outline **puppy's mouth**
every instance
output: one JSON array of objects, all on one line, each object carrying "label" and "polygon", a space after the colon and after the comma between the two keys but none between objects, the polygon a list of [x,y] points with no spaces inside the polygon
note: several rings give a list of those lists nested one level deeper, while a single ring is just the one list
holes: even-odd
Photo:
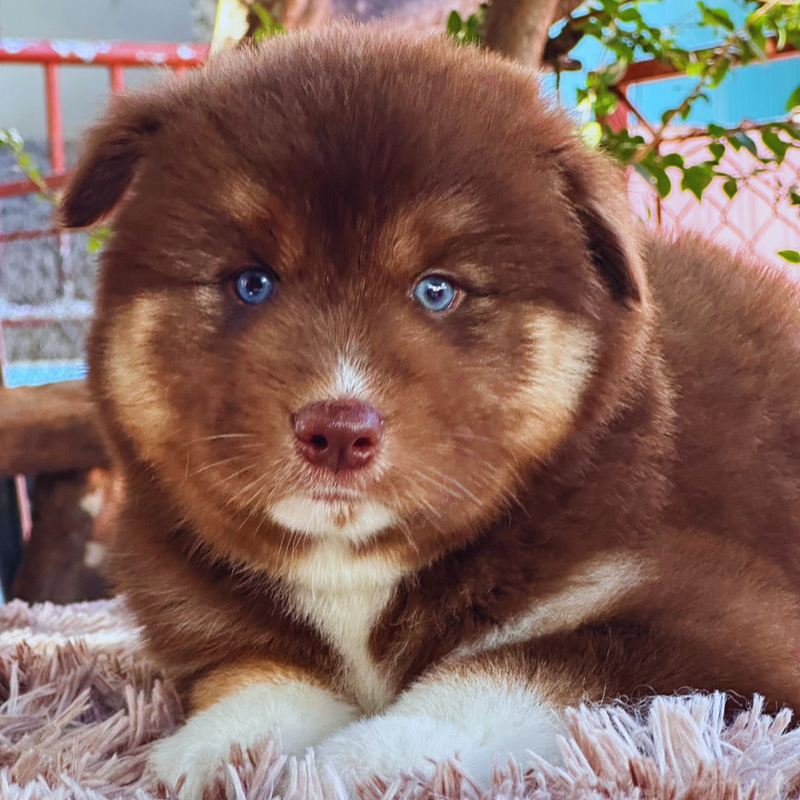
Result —
[{"label": "puppy's mouth", "polygon": [[397,512],[363,492],[344,491],[333,488],[326,490],[300,491],[287,496],[273,504],[269,510],[270,517],[284,528],[313,538],[345,540],[356,543],[365,541],[379,532],[396,524],[398,520]]},{"label": "puppy's mouth", "polygon": [[351,505],[361,501],[365,497],[364,493],[357,491],[331,488],[329,489],[318,489],[312,490],[309,494],[310,498],[316,502],[327,503],[334,505],[340,505],[344,504]]}]

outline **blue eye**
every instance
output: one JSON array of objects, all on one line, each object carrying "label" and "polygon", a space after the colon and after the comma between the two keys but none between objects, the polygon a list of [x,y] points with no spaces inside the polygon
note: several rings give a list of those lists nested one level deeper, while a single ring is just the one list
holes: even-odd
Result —
[{"label": "blue eye", "polygon": [[451,283],[441,276],[428,276],[419,281],[413,291],[413,297],[426,308],[435,312],[444,311],[452,305],[456,298],[456,290]]},{"label": "blue eye", "polygon": [[244,302],[251,304],[258,304],[270,298],[274,292],[275,286],[274,276],[266,270],[253,268],[244,271],[237,276],[235,286],[237,294]]}]

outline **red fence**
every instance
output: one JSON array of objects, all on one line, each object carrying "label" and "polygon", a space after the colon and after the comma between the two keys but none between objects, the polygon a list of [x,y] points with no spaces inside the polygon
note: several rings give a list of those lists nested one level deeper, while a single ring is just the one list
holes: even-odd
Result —
[{"label": "red fence", "polygon": [[[44,179],[51,188],[58,188],[64,181],[66,162],[60,83],[60,65],[80,65],[88,67],[102,67],[108,70],[111,91],[121,91],[125,84],[124,71],[126,67],[164,67],[179,71],[201,65],[207,56],[209,46],[204,44],[56,41],[46,41],[15,39],[0,39],[0,63],[16,63],[39,64],[43,67],[47,126],[51,173]],[[37,186],[28,180],[0,184],[0,198],[35,191]],[[7,240],[8,234],[0,234],[0,241]]]},{"label": "red fence", "polygon": [[[108,71],[110,92],[121,91],[125,85],[125,69],[129,67],[158,67],[181,71],[200,66],[208,55],[208,44],[113,42],[95,42],[56,40],[0,39],[0,66],[4,63],[40,65],[43,71],[49,163],[42,180],[51,190],[63,186],[67,172],[60,78],[60,69],[64,64],[104,69]],[[73,302],[67,296],[62,303],[53,303],[37,308],[24,304],[15,308],[6,308],[0,315],[0,368],[5,362],[2,327],[31,326],[44,325],[56,319],[60,321],[84,319],[90,311],[85,303]],[[68,236],[55,227],[0,231],[0,248],[6,243],[57,236],[62,252],[68,248]],[[29,179],[0,182],[0,199],[39,192],[37,184]],[[0,252],[0,269],[3,257]]]}]

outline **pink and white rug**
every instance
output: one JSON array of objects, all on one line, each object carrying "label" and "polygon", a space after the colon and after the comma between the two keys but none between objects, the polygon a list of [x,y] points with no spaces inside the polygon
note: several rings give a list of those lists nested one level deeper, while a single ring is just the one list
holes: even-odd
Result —
[{"label": "pink and white rug", "polygon": [[[0,608],[0,800],[151,800],[159,795],[142,775],[151,743],[173,731],[181,722],[180,704],[171,688],[139,652],[137,631],[119,600],[60,607],[47,604],[30,607],[17,601]],[[431,781],[410,775],[389,784],[377,777],[361,790],[359,800],[469,799],[474,800],[771,800],[800,797],[800,729],[792,730],[788,711],[773,717],[762,715],[760,700],[728,726],[724,722],[724,697],[718,695],[677,698],[660,697],[635,711],[614,705],[578,708],[568,713],[569,738],[563,741],[565,767],[557,769],[532,757],[526,762],[513,762],[496,771],[491,792],[481,792],[455,762],[441,763]],[[318,774],[311,757],[299,762],[285,757],[274,742],[266,739],[246,754],[236,751],[205,790],[203,799],[264,800],[279,796],[287,800],[344,800],[346,793],[337,774]]]}]

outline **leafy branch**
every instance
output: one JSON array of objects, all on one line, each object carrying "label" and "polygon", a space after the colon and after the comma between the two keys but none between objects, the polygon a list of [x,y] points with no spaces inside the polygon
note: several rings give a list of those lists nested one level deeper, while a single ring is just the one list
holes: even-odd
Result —
[{"label": "leafy branch", "polygon": [[57,202],[57,195],[46,183],[40,171],[36,166],[30,154],[25,150],[23,138],[14,128],[0,128],[0,147],[7,147],[11,152],[17,165],[23,173],[38,189],[41,196],[53,204]]},{"label": "leafy branch", "polygon": [[[0,148],[7,147],[11,152],[17,165],[23,173],[36,187],[39,195],[55,207],[59,200],[59,194],[49,187],[41,172],[35,164],[32,157],[25,148],[23,139],[19,132],[12,128],[0,128]],[[89,253],[95,253],[99,251],[111,233],[110,227],[103,225],[98,225],[90,229],[86,246]]]},{"label": "leafy branch", "polygon": [[[800,148],[800,128],[790,115],[800,104],[800,85],[786,99],[786,118],[757,124],[745,121],[735,126],[694,126],[688,131],[676,129],[676,123],[686,120],[697,103],[710,100],[709,94],[724,81],[732,67],[767,60],[766,52],[800,47],[800,0],[738,0],[747,14],[738,28],[727,9],[697,2],[699,23],[721,39],[714,46],[692,51],[681,47],[674,28],[650,26],[640,8],[644,0],[595,0],[587,5],[571,3],[561,25],[546,41],[541,62],[555,71],[581,69],[581,65],[571,52],[585,37],[596,39],[603,47],[606,63],[588,73],[584,84],[577,89],[578,108],[590,117],[583,130],[586,141],[611,153],[618,161],[635,169],[663,199],[673,191],[676,172],[681,189],[690,191],[700,200],[712,182],[719,180],[726,195],[731,199],[745,182],[781,166],[790,151]],[[650,61],[664,65],[669,73],[696,79],[679,103],[666,110],[655,125],[627,98],[624,89],[627,70],[634,61]],[[447,26],[448,33],[464,44],[492,44],[483,37],[486,5],[465,19],[452,11]],[[663,144],[689,138],[707,138],[708,158],[689,165],[679,153],[661,153]],[[743,174],[733,174],[723,166],[727,149],[748,151],[754,160],[752,169]],[[637,120],[633,128],[612,126],[608,120],[621,106]],[[776,201],[788,197],[791,205],[798,205],[798,186],[776,187]],[[531,0],[493,0],[488,13],[497,5],[531,7]],[[795,251],[782,251],[783,256],[793,261]],[[760,148],[753,134],[762,141]]]}]

